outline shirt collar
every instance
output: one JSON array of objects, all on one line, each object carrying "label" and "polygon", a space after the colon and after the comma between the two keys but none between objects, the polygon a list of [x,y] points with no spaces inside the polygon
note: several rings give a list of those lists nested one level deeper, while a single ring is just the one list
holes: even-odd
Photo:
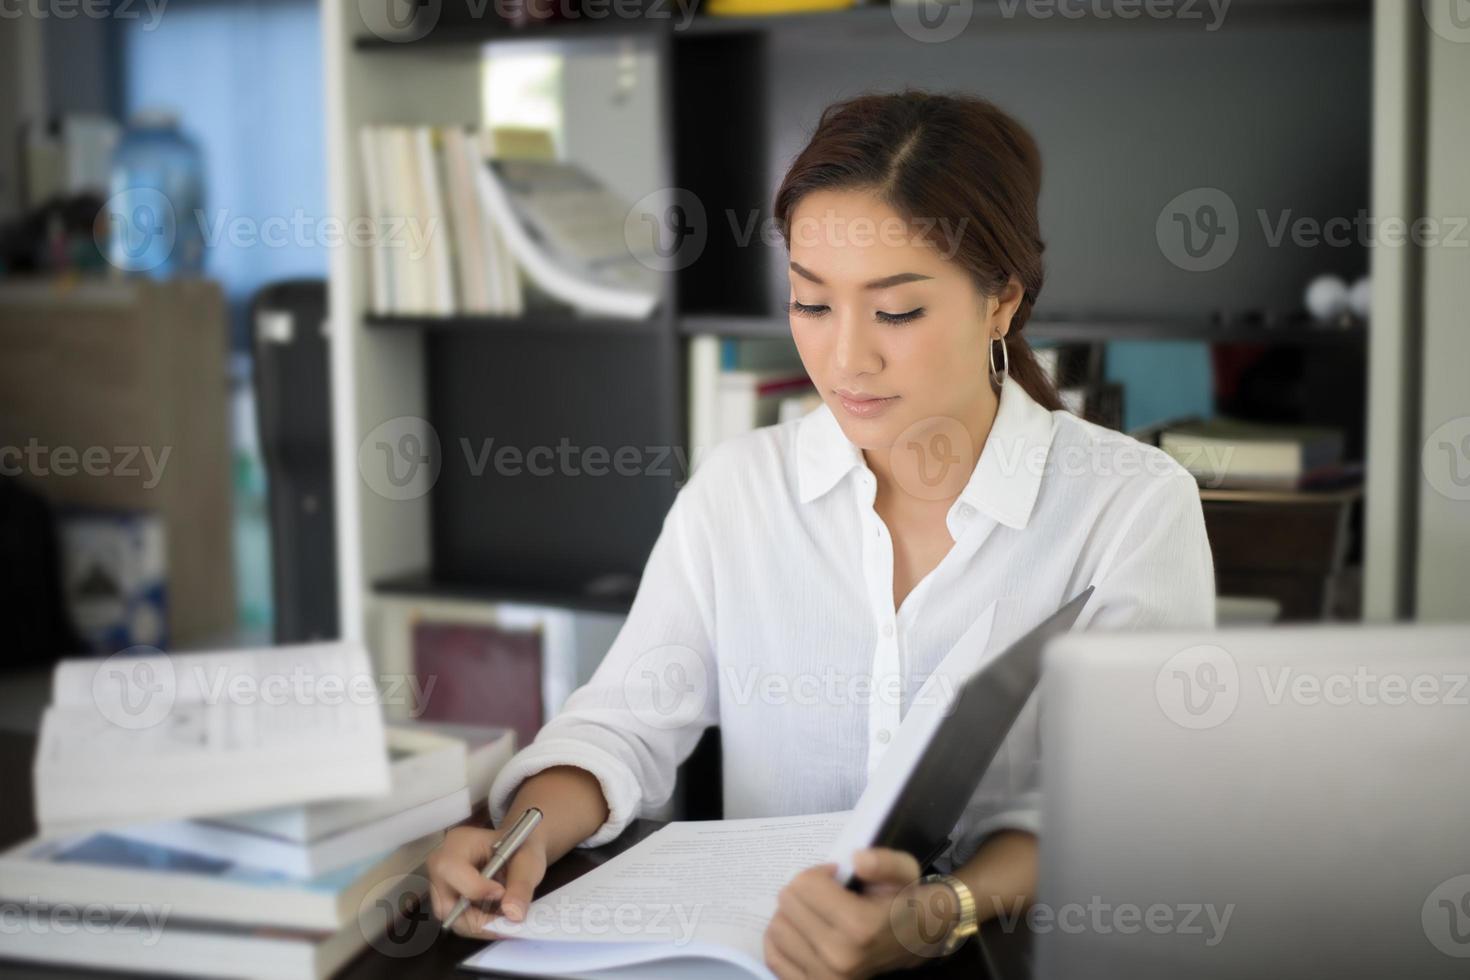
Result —
[{"label": "shirt collar", "polygon": [[[955,512],[968,506],[1011,528],[1025,528],[1034,506],[1056,425],[1052,413],[1033,399],[1013,378],[1002,386],[996,417],[973,472],[955,504]],[[804,504],[824,495],[854,469],[868,469],[860,450],[848,440],[825,402],[800,421],[796,438],[798,497]]]}]

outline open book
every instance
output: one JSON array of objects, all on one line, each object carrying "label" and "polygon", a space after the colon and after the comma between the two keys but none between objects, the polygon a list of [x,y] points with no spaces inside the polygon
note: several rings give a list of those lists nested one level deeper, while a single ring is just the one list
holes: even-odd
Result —
[{"label": "open book", "polygon": [[390,790],[389,767],[379,695],[364,649],[344,643],[319,643],[253,650],[62,661],[54,672],[52,705],[44,712],[34,769],[37,817],[43,836],[55,836],[145,821],[214,815],[336,798],[381,796]]},{"label": "open book", "polygon": [[781,889],[798,871],[827,861],[836,865],[838,881],[850,881],[852,853],[871,846],[896,847],[917,855],[922,865],[936,856],[1038,682],[1043,644],[1052,636],[1070,628],[1093,591],[1087,590],[1005,649],[992,655],[986,650],[994,621],[994,604],[980,615],[926,680],[903,719],[895,739],[852,811],[816,815],[670,823],[619,856],[532,903],[522,923],[496,917],[486,931],[508,939],[489,946],[462,964],[471,970],[529,976],[771,978],[763,960],[763,937]]}]

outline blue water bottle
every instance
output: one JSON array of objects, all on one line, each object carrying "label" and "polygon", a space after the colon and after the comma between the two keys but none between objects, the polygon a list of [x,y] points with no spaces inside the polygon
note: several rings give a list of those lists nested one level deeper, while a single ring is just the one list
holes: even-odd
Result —
[{"label": "blue water bottle", "polygon": [[124,272],[164,279],[201,274],[203,263],[203,161],[198,147],[180,131],[176,116],[166,111],[152,110],[135,114],[112,156],[110,196],[104,212],[109,231],[107,251],[109,262]]}]

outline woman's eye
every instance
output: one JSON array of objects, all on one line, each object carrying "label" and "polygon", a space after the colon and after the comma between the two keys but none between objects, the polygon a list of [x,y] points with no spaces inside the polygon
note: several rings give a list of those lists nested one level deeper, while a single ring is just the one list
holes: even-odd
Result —
[{"label": "woman's eye", "polygon": [[828,307],[821,305],[806,305],[793,300],[788,305],[788,312],[792,314],[802,316],[817,317],[823,315],[828,311]]},{"label": "woman's eye", "polygon": [[882,322],[896,324],[905,323],[916,319],[922,316],[924,312],[924,308],[920,307],[909,311],[900,313],[890,313],[879,311],[876,314],[877,319]]}]

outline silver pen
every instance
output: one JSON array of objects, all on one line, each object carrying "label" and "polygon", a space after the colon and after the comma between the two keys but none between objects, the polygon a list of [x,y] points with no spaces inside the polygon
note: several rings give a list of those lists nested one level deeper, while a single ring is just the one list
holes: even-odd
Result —
[{"label": "silver pen", "polygon": [[[493,847],[491,857],[481,872],[482,877],[488,880],[494,877],[499,872],[522,845],[542,819],[543,813],[538,808],[528,808],[506,834],[499,839]],[[442,929],[447,931],[470,904],[467,898],[461,897],[454,906],[450,914],[443,922]]]}]

